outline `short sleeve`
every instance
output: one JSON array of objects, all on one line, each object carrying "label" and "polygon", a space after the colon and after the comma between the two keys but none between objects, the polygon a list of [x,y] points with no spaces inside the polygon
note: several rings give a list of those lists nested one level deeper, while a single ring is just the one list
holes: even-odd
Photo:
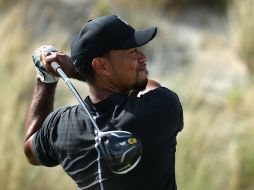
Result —
[{"label": "short sleeve", "polygon": [[177,94],[173,92],[174,95],[176,99],[177,109],[177,113],[179,117],[176,118],[180,118],[178,120],[178,125],[179,127],[178,132],[182,131],[182,130],[184,126],[184,121],[183,110],[182,105],[179,98]]},{"label": "short sleeve", "polygon": [[159,87],[159,88],[154,89],[143,95],[143,100],[144,98],[145,105],[154,105],[153,108],[155,108],[154,111],[154,116],[160,117],[162,122],[163,118],[164,118],[171,124],[170,127],[174,126],[174,130],[173,131],[171,127],[171,132],[175,133],[180,132],[183,128],[184,124],[183,113],[183,109],[179,98],[177,94],[167,88],[163,87]]},{"label": "short sleeve", "polygon": [[32,150],[33,152],[41,163],[42,164],[48,167],[52,167],[58,165],[58,160],[54,150],[54,147],[52,145],[52,138],[54,135],[54,131],[56,131],[55,127],[56,128],[61,117],[61,115],[66,108],[62,107],[64,108],[60,108],[57,110],[48,115],[48,116],[45,120],[42,126],[35,134],[32,141]]}]

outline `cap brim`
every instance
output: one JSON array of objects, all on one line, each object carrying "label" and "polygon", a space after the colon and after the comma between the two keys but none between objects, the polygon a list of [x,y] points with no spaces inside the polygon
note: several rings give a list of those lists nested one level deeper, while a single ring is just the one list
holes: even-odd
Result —
[{"label": "cap brim", "polygon": [[139,47],[144,45],[150,41],[155,37],[157,32],[157,28],[155,27],[151,27],[153,28],[149,28],[141,30],[137,30],[118,48],[121,49],[126,49],[130,48]]}]

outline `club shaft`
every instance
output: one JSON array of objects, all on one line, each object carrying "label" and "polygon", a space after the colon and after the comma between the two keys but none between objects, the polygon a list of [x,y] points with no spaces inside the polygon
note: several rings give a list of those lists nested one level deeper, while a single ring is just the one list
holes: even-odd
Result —
[{"label": "club shaft", "polygon": [[71,82],[64,72],[61,68],[59,64],[56,62],[52,62],[51,65],[54,70],[58,73],[65,82],[72,92],[84,109],[88,116],[94,126],[96,131],[97,131],[98,135],[100,132],[100,130],[98,126],[90,113],[85,104],[83,101],[83,100]]}]

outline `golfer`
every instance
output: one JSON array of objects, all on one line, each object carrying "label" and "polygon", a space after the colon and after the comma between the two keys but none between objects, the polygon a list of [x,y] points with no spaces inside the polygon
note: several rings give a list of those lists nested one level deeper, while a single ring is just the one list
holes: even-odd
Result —
[{"label": "golfer", "polygon": [[[32,164],[53,167],[60,164],[63,169],[75,182],[79,190],[176,190],[175,167],[176,138],[178,133],[183,127],[183,112],[181,104],[176,93],[162,86],[157,82],[148,79],[148,72],[146,66],[147,57],[139,48],[154,39],[158,28],[148,28],[141,30],[136,30],[116,15],[108,15],[86,22],[71,43],[71,57],[58,51],[52,46],[45,46],[38,49],[33,55],[33,60],[38,74],[36,80],[35,90],[25,124],[25,132],[24,151],[28,161]],[[53,110],[54,97],[58,76],[51,66],[51,62],[57,62],[61,67],[68,77],[83,81],[89,86],[89,96],[83,99],[101,131],[126,131],[138,137],[127,142],[132,144],[139,140],[142,144],[142,151],[139,162],[129,170],[120,174],[113,171],[107,162],[114,161],[107,158],[98,146],[93,124],[81,105],[66,106]],[[120,160],[124,160],[132,150],[128,150],[122,154]],[[127,143],[121,142],[116,149]],[[114,155],[114,147],[112,148],[110,154]]]}]

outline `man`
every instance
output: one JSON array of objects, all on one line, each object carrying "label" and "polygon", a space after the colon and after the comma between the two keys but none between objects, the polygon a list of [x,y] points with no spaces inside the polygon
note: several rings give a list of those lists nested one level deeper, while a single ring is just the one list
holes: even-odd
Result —
[{"label": "man", "polygon": [[[183,116],[181,104],[176,94],[168,89],[160,86],[157,82],[147,79],[148,73],[146,66],[146,55],[137,48],[153,39],[156,34],[157,28],[150,28],[142,30],[135,30],[128,24],[116,16],[110,15],[87,21],[71,44],[71,58],[60,52],[56,52],[52,49],[39,55],[39,60],[33,59],[41,77],[36,79],[36,85],[33,98],[26,122],[25,131],[24,151],[29,162],[34,165],[42,165],[50,167],[60,164],[64,170],[76,183],[79,189],[98,190],[176,190],[175,167],[176,135],[183,127]],[[139,137],[143,146],[143,151],[141,159],[137,166],[128,173],[120,175],[113,172],[107,167],[104,156],[98,157],[95,144],[95,136],[91,122],[80,105],[63,107],[53,111],[54,95],[57,82],[57,75],[49,64],[54,61],[58,62],[69,77],[85,81],[89,87],[89,95],[85,100],[91,114],[96,117],[96,122],[101,131],[120,130],[131,132]],[[136,96],[138,91],[146,90],[140,96]],[[40,69],[42,65],[46,70]]]}]

